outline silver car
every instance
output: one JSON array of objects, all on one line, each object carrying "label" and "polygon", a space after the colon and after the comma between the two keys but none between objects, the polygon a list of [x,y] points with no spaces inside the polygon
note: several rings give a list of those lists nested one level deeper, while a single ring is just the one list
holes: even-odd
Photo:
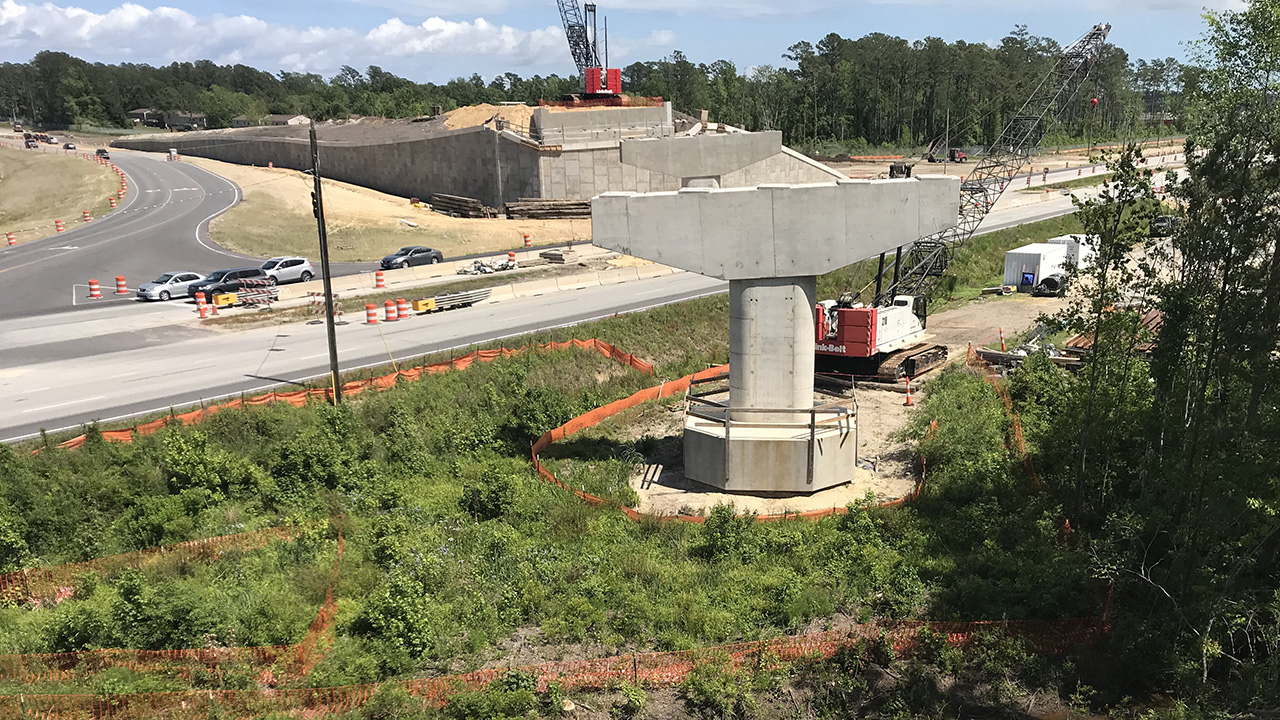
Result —
[{"label": "silver car", "polygon": [[279,284],[290,282],[307,282],[315,277],[315,271],[308,259],[301,257],[283,256],[272,258],[263,263],[260,267],[266,275],[273,279]]},{"label": "silver car", "polygon": [[189,284],[201,279],[204,275],[190,271],[167,272],[154,280],[139,287],[136,294],[139,299],[166,301],[173,297],[186,297]]}]

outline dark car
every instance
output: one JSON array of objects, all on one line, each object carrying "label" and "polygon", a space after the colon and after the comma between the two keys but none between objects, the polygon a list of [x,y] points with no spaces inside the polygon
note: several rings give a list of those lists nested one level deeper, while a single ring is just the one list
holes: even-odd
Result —
[{"label": "dark car", "polygon": [[381,261],[381,269],[395,269],[413,266],[439,263],[443,261],[443,257],[440,251],[421,246],[405,246],[392,255],[384,257]]},{"label": "dark car", "polygon": [[107,150],[103,148],[100,148],[95,151],[96,156],[109,160],[109,154]]},{"label": "dark car", "polygon": [[1167,237],[1173,235],[1182,225],[1182,218],[1174,215],[1162,215],[1151,220],[1149,228],[1149,237]]},{"label": "dark car", "polygon": [[240,281],[244,279],[270,280],[261,268],[253,268],[239,268],[214,271],[204,278],[189,285],[187,291],[188,297],[195,299],[196,293],[201,292],[205,294],[206,299],[211,299],[214,294],[239,292],[240,286]]}]

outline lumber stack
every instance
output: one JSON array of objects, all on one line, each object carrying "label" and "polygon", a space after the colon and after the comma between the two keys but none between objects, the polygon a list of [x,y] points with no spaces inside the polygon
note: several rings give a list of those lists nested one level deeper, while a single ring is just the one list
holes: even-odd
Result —
[{"label": "lumber stack", "polygon": [[497,217],[497,211],[493,208],[489,208],[477,199],[440,193],[432,193],[431,200],[432,209],[451,216],[469,218],[492,218]]},{"label": "lumber stack", "polygon": [[590,200],[554,199],[522,199],[518,201],[505,203],[505,211],[508,219],[587,219],[591,218]]},{"label": "lumber stack", "polygon": [[[576,262],[576,252],[571,249],[551,249],[539,253],[539,257],[550,264],[568,264]],[[527,268],[528,264],[526,261],[525,265]]]}]

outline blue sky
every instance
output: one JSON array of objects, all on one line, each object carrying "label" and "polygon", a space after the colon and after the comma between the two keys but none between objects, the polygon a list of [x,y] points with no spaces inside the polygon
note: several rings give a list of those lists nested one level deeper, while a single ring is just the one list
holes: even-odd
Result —
[{"label": "blue sky", "polygon": [[[92,61],[164,64],[174,61],[210,59],[220,63],[240,62],[271,71],[308,71],[330,76],[345,63],[361,69],[372,64],[423,83],[478,72],[487,78],[508,70],[524,75],[574,72],[554,0],[313,0],[309,2],[226,0],[219,2],[78,0],[57,4],[25,0],[0,0],[0,61],[25,61],[41,49],[62,50]],[[1069,43],[1099,21],[1113,24],[1111,40],[1136,58],[1185,57],[1184,41],[1199,37],[1204,0],[1129,0],[1123,4],[1098,0],[964,0],[599,0],[599,14],[609,17],[610,65],[659,58],[678,48],[697,63],[729,58],[742,70],[760,64],[781,65],[784,50],[799,39],[815,42],[831,31],[852,38],[878,31],[914,40],[935,35],[950,41],[996,42],[1017,24],[1026,24],[1031,32]],[[1209,8],[1240,7],[1243,0],[1208,0]]]}]

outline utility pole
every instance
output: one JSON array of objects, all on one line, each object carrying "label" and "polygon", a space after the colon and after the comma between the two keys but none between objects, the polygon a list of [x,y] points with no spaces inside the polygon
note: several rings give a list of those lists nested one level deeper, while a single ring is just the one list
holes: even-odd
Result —
[{"label": "utility pole", "polygon": [[318,155],[318,146],[314,120],[310,120],[310,146],[312,163],[313,189],[312,195],[313,213],[316,217],[320,250],[321,266],[325,299],[326,329],[327,333],[333,401],[335,405],[341,404],[341,388],[337,352],[335,324],[334,299],[332,289],[326,226],[323,209],[322,186]]}]

